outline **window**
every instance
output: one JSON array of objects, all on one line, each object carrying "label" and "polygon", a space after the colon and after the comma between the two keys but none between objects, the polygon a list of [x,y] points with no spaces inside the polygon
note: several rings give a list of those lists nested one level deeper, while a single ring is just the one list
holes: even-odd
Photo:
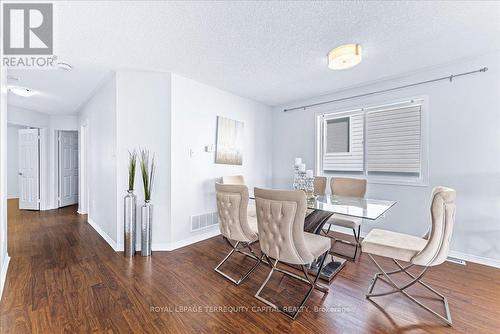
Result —
[{"label": "window", "polygon": [[321,115],[322,127],[322,153],[321,158],[323,171],[340,171],[345,172],[354,171],[359,172],[363,171],[363,154],[364,156],[363,141],[364,134],[363,125],[363,114],[358,112],[337,114],[325,115]]},{"label": "window", "polygon": [[325,138],[326,142],[326,153],[345,153],[349,152],[350,148],[350,119],[351,118],[347,117],[332,119],[326,121],[326,134]]},{"label": "window", "polygon": [[394,103],[389,105],[363,108],[352,111],[317,115],[318,133],[318,145],[317,156],[318,174],[351,174],[358,177],[363,176],[367,178],[372,182],[391,183],[411,183],[418,184],[426,182],[427,151],[425,147],[425,130],[423,99]]}]

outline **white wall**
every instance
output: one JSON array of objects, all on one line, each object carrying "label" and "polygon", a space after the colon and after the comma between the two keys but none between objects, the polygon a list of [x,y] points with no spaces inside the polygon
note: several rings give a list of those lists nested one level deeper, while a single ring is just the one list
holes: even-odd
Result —
[{"label": "white wall", "polygon": [[0,72],[0,299],[1,299],[9,262],[10,259],[7,252],[7,173],[7,100],[7,86],[6,71],[2,69]]},{"label": "white wall", "polygon": [[[212,212],[216,212],[216,207],[214,182],[224,175],[244,175],[251,190],[254,186],[271,186],[272,139],[271,129],[272,117],[272,109],[264,105],[178,75],[172,75],[172,231],[172,247],[177,247],[218,232],[218,226],[208,230],[190,233],[190,216]],[[244,141],[243,166],[215,164],[214,153],[204,153],[204,145],[215,145],[217,115],[244,122]],[[190,150],[194,150],[194,156],[190,157]]]},{"label": "white wall", "polygon": [[[117,237],[118,249],[123,249],[123,198],[128,188],[128,167],[129,151],[136,149],[144,148],[155,154],[156,174],[152,194],[153,213],[152,240],[152,250],[165,250],[169,248],[170,234],[171,210],[170,159],[171,155],[170,148],[171,101],[170,92],[171,75],[167,73],[136,71],[118,71],[116,75],[117,102],[117,186],[116,190],[117,212]],[[138,163],[135,184],[135,191],[138,202],[137,236],[138,247],[140,244],[140,207],[144,202],[144,194],[139,165]]]},{"label": "white wall", "polygon": [[[445,185],[457,189],[457,216],[451,248],[455,255],[482,262],[500,264],[500,249],[497,244],[500,236],[500,113],[500,53],[494,53],[414,75],[401,79],[388,81],[360,88],[320,97],[275,108],[273,115],[273,187],[291,187],[293,157],[303,157],[307,165],[313,167],[315,138],[314,114],[318,111],[344,110],[371,104],[383,103],[424,94],[429,97],[430,145],[429,163],[430,181],[427,187],[369,184],[367,197],[391,199],[398,201],[397,205],[389,211],[386,217],[376,222],[363,224],[363,233],[375,227],[419,235],[425,231],[429,223],[429,199],[432,186]],[[453,83],[444,81],[315,108],[284,113],[283,108],[348,96],[477,69],[485,66],[489,68],[488,72],[454,79]]]},{"label": "white wall", "polygon": [[7,193],[9,199],[17,198],[19,197],[18,178],[18,131],[21,127],[8,124],[7,133]]},{"label": "white wall", "polygon": [[35,111],[11,105],[8,105],[8,123],[23,126],[27,126],[35,128],[49,128],[50,122],[50,116],[46,114]]},{"label": "white wall", "polygon": [[88,188],[90,201],[88,211],[88,222],[116,249],[117,232],[116,225],[117,219],[116,214],[117,210],[116,199],[116,84],[114,76],[100,86],[94,94],[79,110],[79,125],[88,124],[89,135],[88,142]]}]

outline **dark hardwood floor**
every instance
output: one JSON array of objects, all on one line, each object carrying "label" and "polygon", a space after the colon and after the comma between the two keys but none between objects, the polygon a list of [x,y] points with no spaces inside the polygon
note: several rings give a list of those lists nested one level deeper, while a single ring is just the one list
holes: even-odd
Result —
[{"label": "dark hardwood floor", "polygon": [[[307,309],[294,321],[269,310],[253,296],[268,272],[268,268],[261,266],[238,288],[212,270],[228,251],[228,246],[218,237],[170,252],[154,252],[151,258],[136,257],[132,260],[125,259],[121,253],[115,253],[99,235],[85,221],[86,217],[77,215],[75,207],[43,212],[18,211],[16,201],[9,203],[8,247],[11,258],[4,292],[0,307],[0,333],[102,333],[373,333],[498,333],[500,326],[500,270],[470,263],[465,266],[446,263],[429,271],[426,281],[448,296],[454,324],[451,328],[444,326],[436,319],[401,295],[378,298],[377,304],[367,301],[364,296],[375,268],[364,254],[357,263],[349,262],[343,272],[330,285],[330,292],[325,296],[317,290],[313,292],[307,304]],[[266,297],[288,305],[304,287],[295,284],[289,279],[276,275],[264,293]],[[234,273],[251,264],[250,260],[237,257],[222,269]],[[413,292],[424,297],[426,303],[439,307],[423,290],[416,287]]]}]

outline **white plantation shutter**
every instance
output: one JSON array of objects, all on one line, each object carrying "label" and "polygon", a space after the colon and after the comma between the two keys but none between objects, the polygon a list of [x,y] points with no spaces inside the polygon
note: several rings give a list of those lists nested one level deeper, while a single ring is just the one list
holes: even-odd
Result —
[{"label": "white plantation shutter", "polygon": [[360,112],[351,112],[353,113],[338,115],[332,114],[323,116],[323,138],[322,161],[322,171],[353,171],[358,172],[364,170],[363,162],[364,150],[363,146],[364,130],[364,115]]},{"label": "white plantation shutter", "polygon": [[421,143],[422,111],[420,105],[403,107],[382,110],[370,111],[366,112],[366,144],[367,172],[373,172],[402,173],[421,173]]}]

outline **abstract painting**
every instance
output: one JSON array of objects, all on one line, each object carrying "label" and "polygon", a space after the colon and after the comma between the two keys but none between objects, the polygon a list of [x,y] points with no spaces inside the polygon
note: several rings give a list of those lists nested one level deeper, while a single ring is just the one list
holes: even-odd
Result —
[{"label": "abstract painting", "polygon": [[217,116],[217,142],[215,163],[221,164],[242,165],[243,132],[244,123],[239,121],[229,119],[221,116]]}]

